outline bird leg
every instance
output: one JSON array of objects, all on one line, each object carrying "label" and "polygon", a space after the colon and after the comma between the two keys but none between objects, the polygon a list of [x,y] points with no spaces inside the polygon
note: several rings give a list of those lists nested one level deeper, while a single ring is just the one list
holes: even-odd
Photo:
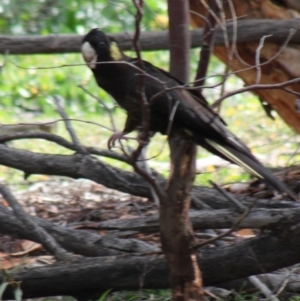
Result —
[{"label": "bird leg", "polygon": [[[128,141],[129,139],[133,140],[137,140],[138,143],[143,146],[149,144],[149,138],[147,139],[144,138],[144,134],[143,136],[140,132],[137,137],[138,138],[129,138],[125,136],[127,133],[128,132],[120,131],[115,131],[110,137],[108,140],[107,145],[109,150],[110,150],[114,147],[115,147],[116,142],[119,141],[123,140]],[[151,138],[154,134],[153,132],[149,132]]]},{"label": "bird leg", "polygon": [[122,139],[126,141],[129,139],[126,137],[125,136],[126,133],[122,131],[115,131],[110,137],[108,140],[107,145],[108,145],[108,149],[111,150],[115,145],[117,140],[118,141],[120,142]]}]

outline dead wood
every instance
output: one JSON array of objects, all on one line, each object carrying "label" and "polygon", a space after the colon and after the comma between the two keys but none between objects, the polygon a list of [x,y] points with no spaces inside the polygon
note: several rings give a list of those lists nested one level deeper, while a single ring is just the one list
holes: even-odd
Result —
[{"label": "dead wood", "polygon": [[[130,231],[144,233],[154,233],[159,232],[159,225],[158,216],[151,216],[149,217],[145,217],[122,220],[118,219],[105,221],[97,223],[98,222],[83,222],[75,223],[74,226],[109,231],[119,231],[121,236],[123,231],[125,232]],[[219,229],[230,229],[240,217],[242,215],[234,210],[224,209],[218,210],[208,210],[192,211],[188,214],[194,230]],[[282,218],[286,218],[290,219],[293,218],[300,221],[300,209],[252,209],[250,213],[242,221],[239,226],[240,229],[246,228],[255,229],[262,229],[279,222]]]},{"label": "dead wood", "polygon": [[[43,219],[33,217],[40,226],[49,233],[65,248],[69,251],[86,256],[100,256],[117,255],[123,252],[133,252],[137,253],[159,251],[155,246],[146,244],[141,241],[133,239],[118,239],[117,237],[127,233],[154,233],[159,232],[159,227],[158,216],[152,216],[123,220],[110,220],[97,223],[95,222],[85,222],[72,224],[67,227],[56,225]],[[300,220],[300,209],[252,209],[251,213],[240,223],[240,228],[265,229],[272,226],[283,219],[287,219],[296,223]],[[217,229],[222,229],[231,228],[240,217],[240,214],[233,210],[222,209],[224,210],[209,210],[193,211],[189,214],[194,230]],[[8,210],[4,207],[0,205],[0,231],[5,234],[13,235],[19,238],[32,240],[40,243],[40,241],[35,239],[29,231],[21,225],[18,219]],[[72,230],[76,226],[81,228],[103,230],[107,231],[106,235],[102,236],[82,230]]]},{"label": "dead wood", "polygon": [[[9,280],[20,281],[24,299],[44,296],[65,295],[77,296],[89,292],[102,292],[112,288],[116,290],[156,289],[169,287],[167,266],[166,261],[162,258],[148,256],[122,257],[112,257],[83,259],[79,262],[74,264],[65,263],[11,273],[9,275]],[[269,272],[298,263],[300,259],[300,244],[299,240],[300,226],[293,226],[294,221],[283,219],[273,230],[268,233],[260,235],[256,238],[248,239],[237,244],[209,251],[202,249],[199,261],[203,275],[204,285],[213,285],[257,274]],[[3,299],[12,299],[12,288],[10,285],[4,293]],[[2,275],[0,282],[7,281]]]},{"label": "dead wood", "polygon": [[[82,296],[86,291],[99,293],[113,287],[117,290],[122,289],[155,288],[168,287],[167,271],[164,259],[134,258],[112,258],[105,259],[105,264],[99,259],[94,259],[92,263],[88,261],[82,261],[82,265],[58,265],[24,271],[20,275],[12,274],[13,279],[22,281],[22,288],[25,298],[53,295],[65,295]],[[280,209],[271,211],[269,216],[263,213],[272,223],[272,213],[277,222],[268,227],[265,234],[235,245],[209,252],[202,251],[200,263],[202,267],[205,285],[212,285],[233,279],[239,278],[258,273],[271,271],[299,262],[300,247],[297,237],[300,233],[299,226],[292,226],[300,223],[298,210],[286,209],[281,217]],[[126,189],[134,191],[137,186],[139,192],[151,197],[150,190],[145,182],[135,174],[115,169],[88,155],[75,154],[67,156],[35,154],[31,152],[12,149],[0,144],[0,164],[20,169],[28,174],[35,173],[57,174],[64,175],[74,178],[83,177],[91,178],[97,182],[105,182],[107,178],[111,178],[115,189]],[[149,248],[134,247],[134,241],[126,242],[109,236],[101,238],[98,234],[64,228],[45,221],[38,220],[40,225],[48,232],[63,246],[70,251],[87,256],[105,256],[111,254],[116,255],[133,252],[148,252]],[[1,231],[9,231],[7,233],[18,233],[24,238],[31,239],[30,234],[26,232],[13,215],[5,207],[0,207]],[[216,197],[216,191],[209,189],[195,188],[196,193],[201,196],[206,194],[208,204],[212,205],[212,199]],[[272,202],[265,200],[262,205],[272,204],[276,206],[286,206],[292,208],[297,208],[298,204],[289,202]],[[227,226],[234,221],[234,211],[223,212],[224,222]],[[217,206],[231,206],[223,197],[218,197]],[[245,225],[253,218],[252,222],[256,219],[251,215],[245,221]],[[62,279],[67,280],[68,285],[61,286]],[[7,290],[6,298],[11,298],[11,291]],[[246,198],[243,204],[247,204],[251,198]],[[123,277],[129,280],[121,285]],[[128,183],[134,183],[135,186],[130,188]],[[152,276],[156,279],[147,279],[148,275]],[[89,276],[87,282],[82,280]],[[233,218],[226,219],[226,215]],[[101,275],[105,275],[103,282]],[[257,210],[261,215],[262,210]],[[214,222],[217,226],[218,219]]]},{"label": "dead wood", "polygon": [[[64,176],[69,177],[74,179],[83,178],[91,180],[110,188],[134,195],[152,199],[152,194],[148,184],[144,179],[135,173],[122,170],[108,165],[99,160],[95,157],[76,153],[72,155],[57,155],[43,154],[11,148],[0,144],[0,164],[9,167],[23,171],[26,177],[35,174],[42,174]],[[195,186],[192,191],[193,197],[199,199],[210,208],[219,209],[235,208],[224,196],[217,194],[215,190],[210,188]],[[265,208],[298,208],[300,204],[295,202],[285,201],[258,200],[255,206]],[[235,198],[246,206],[248,206],[255,200],[251,197],[241,196],[236,195]],[[165,188],[166,181],[156,173],[155,178]]]},{"label": "dead wood", "polygon": [[[15,37],[2,35],[0,38],[0,53],[5,53],[8,49],[10,54],[47,54],[80,52],[80,47],[82,36],[78,35],[58,35],[36,36],[19,36]],[[291,20],[239,20],[237,28],[237,42],[259,41],[263,35],[273,35],[267,40],[276,43],[284,43],[292,27],[299,30],[300,26],[299,18]],[[168,31],[162,31],[160,32],[146,32],[141,34],[140,43],[143,51],[164,50],[169,49],[168,42]],[[132,41],[133,33],[123,33],[121,34],[112,34],[118,41],[122,50],[133,50]],[[191,31],[192,47],[198,47],[202,46],[202,42],[203,31],[199,29]],[[215,35],[215,45],[218,46],[224,45],[224,29],[217,28]],[[233,27],[230,22],[226,27],[229,42],[233,41]],[[299,44],[300,40],[300,33],[298,30],[291,39],[289,43]]]},{"label": "dead wood", "polygon": [[[34,217],[31,218],[48,233],[64,248],[68,251],[85,256],[105,256],[118,255],[126,253],[146,253],[159,251],[159,249],[155,246],[136,239],[122,239],[109,235],[102,236],[98,234],[82,230],[74,230],[69,228],[56,225],[46,220]],[[0,206],[0,233],[7,234],[20,238],[34,241],[43,244],[38,237],[34,236],[32,232],[21,223],[9,210],[2,206]]]},{"label": "dead wood", "polygon": [[169,137],[170,154],[172,167],[172,171],[166,189],[166,198],[160,199],[159,218],[161,241],[163,250],[167,260],[170,273],[170,281],[173,300],[203,300],[203,284],[200,266],[197,263],[197,252],[193,247],[196,241],[190,219],[188,214],[191,201],[191,190],[195,175],[196,145],[191,141],[186,140],[177,135]]},{"label": "dead wood", "polygon": [[[214,48],[214,54],[227,65],[229,71],[233,72],[243,80],[247,86],[259,84],[273,85],[295,79],[300,77],[299,69],[297,68],[300,57],[300,49],[298,45],[292,45],[288,43],[288,38],[292,34],[292,31],[286,35],[285,42],[277,43],[269,39],[268,34],[260,35],[260,41],[238,41],[232,45],[230,43]],[[247,1],[235,0],[224,2],[222,9],[222,15],[225,20],[218,21],[225,24],[228,20],[233,20],[238,26],[240,18],[247,19],[252,22],[256,19],[260,21],[263,20],[274,19],[274,28],[279,30],[280,22],[299,21],[300,11],[293,10],[278,3],[282,1],[260,0],[262,1],[250,0]],[[300,118],[296,107],[298,96],[300,91],[298,82],[287,87],[290,93],[286,90],[282,89],[260,89],[253,92],[257,95],[268,115],[272,117],[271,112],[273,110],[277,111],[279,115],[295,132],[300,133]],[[190,0],[191,18],[192,25],[195,27],[201,27],[205,24],[205,20],[201,16],[206,14],[207,10],[205,3],[208,4],[208,0],[202,1]],[[251,28],[252,31],[259,32],[259,28]],[[245,29],[244,34],[247,35],[252,33]],[[291,25],[290,29],[295,28]]]},{"label": "dead wood", "polygon": [[[282,300],[282,295],[285,301],[289,299],[284,297],[288,295],[292,297],[291,295],[298,295],[300,292],[300,277],[298,273],[300,268],[296,264],[296,267],[292,267],[287,269],[283,269],[278,272],[262,274],[256,276],[259,280],[270,288],[275,294],[279,294],[280,300]],[[257,291],[251,282],[246,278],[241,278],[239,279],[220,284],[219,286],[228,290],[234,290],[238,292],[241,288],[246,291],[251,290],[251,293]]]},{"label": "dead wood", "polygon": [[26,177],[32,174],[38,174],[57,175],[64,176],[76,179],[81,178],[85,178],[102,184],[110,188],[116,189],[127,193],[144,197],[151,197],[149,186],[146,183],[142,178],[134,173],[124,171],[120,169],[112,167],[91,156],[76,153],[73,155],[53,155],[33,153],[33,152],[9,148],[4,145],[0,145],[0,164],[6,166],[24,171]]},{"label": "dead wood", "polygon": [[[26,230],[34,240],[40,242],[48,252],[54,256],[58,260],[62,260],[66,258],[69,254],[63,249],[51,235],[36,223],[31,217],[23,208],[18,202],[7,187],[0,183],[0,193],[10,206],[13,211],[14,215],[16,216],[21,227],[25,228]],[[1,223],[6,223],[3,219]]]}]

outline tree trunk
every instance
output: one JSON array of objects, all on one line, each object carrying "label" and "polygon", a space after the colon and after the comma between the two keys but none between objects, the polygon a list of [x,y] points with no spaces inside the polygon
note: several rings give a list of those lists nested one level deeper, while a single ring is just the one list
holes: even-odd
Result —
[{"label": "tree trunk", "polygon": [[193,249],[194,235],[188,213],[190,205],[192,184],[194,179],[195,171],[195,164],[196,146],[192,143],[178,137],[171,137],[169,140],[171,155],[172,167],[172,171],[166,192],[168,197],[161,203],[160,212],[160,226],[162,247],[166,257],[170,271],[170,275],[173,298],[175,300],[202,300],[203,296],[202,279],[200,270],[197,261],[197,257],[196,253]]},{"label": "tree trunk", "polygon": [[[189,217],[189,211],[191,200],[191,194],[195,173],[196,145],[190,141],[188,141],[179,135],[169,135],[169,141],[171,165],[172,169],[166,191],[166,197],[160,200],[160,228],[162,247],[165,254],[170,272],[170,278],[173,300],[180,301],[188,301],[193,300],[202,301],[204,296],[201,273],[198,264],[195,250],[193,250],[194,234]],[[170,53],[171,61],[171,74],[186,84],[189,79],[189,61],[190,35],[188,27],[188,17],[189,9],[188,2],[184,0],[168,0],[169,26]]]}]

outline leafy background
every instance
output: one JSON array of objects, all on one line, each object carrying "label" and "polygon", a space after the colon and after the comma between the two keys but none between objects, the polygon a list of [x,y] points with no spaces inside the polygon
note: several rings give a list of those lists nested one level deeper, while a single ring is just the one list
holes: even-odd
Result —
[{"label": "leafy background", "polygon": [[[84,66],[53,68],[61,65],[82,64],[81,54],[60,54],[58,55],[9,55],[8,60],[0,75],[0,123],[11,123],[45,121],[60,119],[52,103],[52,95],[59,95],[63,98],[67,112],[71,118],[93,121],[107,126],[111,126],[106,112],[101,105],[77,86],[80,84],[113,108],[114,102],[106,93],[97,87],[90,71]],[[106,32],[113,33],[134,30],[134,18],[135,10],[130,0],[122,1],[71,1],[46,0],[34,1],[0,0],[0,34],[25,35],[74,33],[83,34],[91,28],[98,27]],[[257,156],[266,164],[272,166],[281,166],[293,164],[298,160],[296,154],[298,138],[278,117],[273,121],[266,117],[256,97],[249,93],[232,97],[223,102],[221,112],[230,129],[249,145]],[[146,0],[142,25],[143,31],[166,29],[168,23],[166,1]],[[209,179],[223,183],[247,179],[248,175],[238,168],[223,168],[217,171],[213,164],[207,163],[195,181],[206,186]],[[73,122],[80,138],[84,144],[105,148],[107,139],[112,133],[98,126]],[[168,173],[168,152],[164,137],[157,135],[151,144],[148,157],[155,157],[149,162],[154,167],[166,174]],[[15,141],[12,146],[47,153],[69,153],[69,151],[43,141]],[[143,58],[168,71],[169,55],[167,51],[143,52]],[[207,85],[213,85],[221,81],[225,68],[217,59],[212,57]],[[0,177],[21,180],[22,174],[4,167],[0,167]],[[231,76],[226,83],[226,91],[233,90],[244,85],[238,78]],[[199,55],[199,49],[193,49],[191,53],[191,81],[193,80]],[[221,94],[221,88],[205,89],[205,96],[212,102]],[[119,108],[115,118],[120,130],[123,126],[125,115]],[[211,154],[199,149],[198,158],[210,162]],[[68,138],[63,124],[59,123],[55,132]],[[124,164],[107,159],[111,163],[123,168],[131,169]],[[28,69],[33,67],[50,67],[47,69]],[[46,177],[35,176],[30,178],[40,180]]]}]

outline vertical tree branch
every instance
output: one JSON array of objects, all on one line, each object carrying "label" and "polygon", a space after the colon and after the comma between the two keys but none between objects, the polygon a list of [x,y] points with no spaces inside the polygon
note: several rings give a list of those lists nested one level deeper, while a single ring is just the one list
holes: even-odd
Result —
[{"label": "vertical tree branch", "polygon": [[196,147],[192,141],[188,141],[179,136],[174,136],[169,139],[169,143],[171,151],[171,176],[166,191],[167,196],[161,204],[160,211],[160,221],[162,246],[169,266],[173,300],[203,300],[203,292],[201,272],[197,263],[197,255],[193,248],[194,242],[194,233],[188,215],[191,199],[191,190],[195,174],[195,167]]},{"label": "vertical tree branch", "polygon": [[191,42],[189,30],[189,4],[187,0],[168,0],[169,29],[170,60],[170,73],[177,78],[186,84],[189,80],[189,67],[190,63],[189,56],[190,44]]},{"label": "vertical tree branch", "polygon": [[[138,140],[139,144],[136,150],[132,152],[130,159],[129,159],[136,173],[144,177],[149,184],[154,195],[157,195],[157,198],[161,199],[164,198],[164,194],[160,186],[151,175],[147,169],[148,168],[141,168],[141,164],[138,164],[138,158],[143,156],[145,153],[145,142],[149,143],[148,142],[151,135],[150,130],[150,113],[149,102],[147,99],[145,92],[145,81],[144,74],[138,73],[139,81],[138,90],[140,98],[139,100],[141,108],[142,118],[142,129],[139,134]],[[139,44],[140,32],[140,24],[142,20],[143,14],[143,0],[133,0],[133,3],[136,9],[135,22],[135,33],[133,39],[133,45],[137,55],[138,67],[142,70],[144,70],[144,61],[142,60],[140,42]]]},{"label": "vertical tree branch", "polygon": [[[160,226],[162,247],[167,259],[170,272],[170,277],[173,300],[203,300],[203,290],[201,273],[197,261],[197,256],[193,247],[194,243],[194,235],[188,215],[191,199],[191,190],[195,174],[196,145],[191,141],[187,141],[184,136],[170,134],[169,141],[172,170],[166,191],[166,197],[160,200]],[[169,36],[171,65],[170,70],[173,75],[186,84],[189,80],[189,58],[190,38],[188,29],[189,23],[189,8],[188,1],[184,0],[168,0],[169,24]]]},{"label": "vertical tree branch", "polygon": [[200,57],[196,75],[196,80],[194,86],[199,87],[198,90],[201,94],[205,81],[205,79],[207,72],[210,58],[212,50],[214,43],[214,37],[215,29],[217,22],[216,16],[219,10],[217,4],[217,0],[208,0],[207,16],[204,28],[203,37],[203,41],[200,53]]},{"label": "vertical tree branch", "polygon": [[52,236],[35,222],[35,220],[30,217],[24,210],[6,186],[0,183],[0,193],[3,197],[9,204],[13,210],[14,214],[20,221],[24,227],[26,227],[33,237],[43,245],[45,249],[55,256],[57,260],[63,260],[71,258],[71,254],[70,254],[58,244]]},{"label": "vertical tree branch", "polygon": [[[150,122],[150,114],[149,103],[145,94],[145,79],[143,74],[139,74],[139,82],[138,89],[140,100],[141,109],[142,117],[142,129],[139,135],[139,139],[144,142],[149,140],[150,136],[150,130],[149,132]],[[140,44],[139,40],[140,36],[140,25],[143,15],[143,0],[133,0],[136,9],[135,22],[135,33],[133,39],[133,45],[136,52],[137,56],[138,67],[142,70],[144,70],[144,61],[142,60]],[[132,157],[131,159],[134,165],[141,153],[144,146],[143,143],[139,143],[139,145],[135,152],[132,153]],[[133,167],[137,170],[137,165]]]}]

